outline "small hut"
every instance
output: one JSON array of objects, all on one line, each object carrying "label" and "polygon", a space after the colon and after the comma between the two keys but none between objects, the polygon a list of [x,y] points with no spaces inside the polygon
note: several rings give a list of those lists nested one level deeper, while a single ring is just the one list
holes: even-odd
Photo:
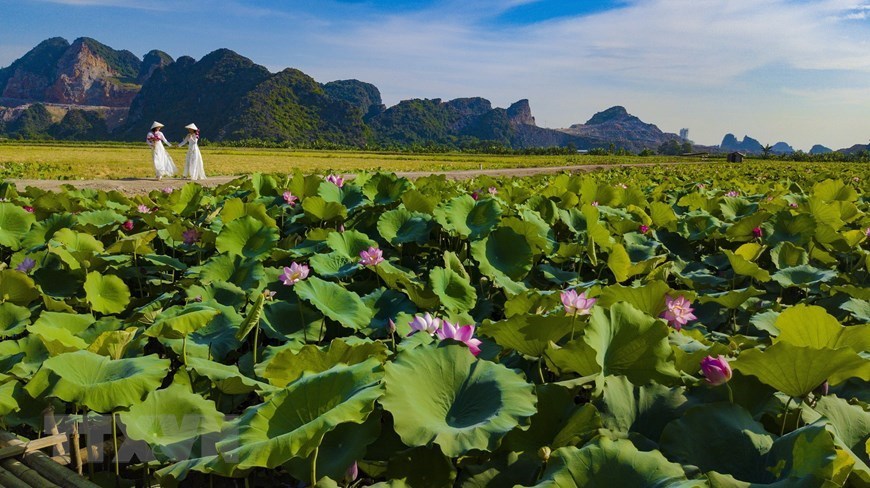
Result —
[{"label": "small hut", "polygon": [[744,153],[738,152],[732,152],[727,155],[727,162],[732,163],[742,163],[746,155]]}]

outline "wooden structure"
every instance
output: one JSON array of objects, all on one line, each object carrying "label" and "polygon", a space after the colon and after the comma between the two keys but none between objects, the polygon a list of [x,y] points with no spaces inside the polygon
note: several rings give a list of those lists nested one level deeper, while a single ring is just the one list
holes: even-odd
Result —
[{"label": "wooden structure", "polygon": [[746,155],[744,153],[738,152],[732,152],[727,155],[727,162],[732,163],[742,163]]},{"label": "wooden structure", "polygon": [[[0,430],[0,486],[7,488],[52,488],[56,487],[71,488],[99,488],[99,486],[87,480],[71,470],[62,465],[71,463],[70,456],[64,454],[63,444],[68,440],[66,434],[56,434],[27,442],[8,432]],[[42,452],[41,449],[58,447],[60,455],[52,457]]]}]

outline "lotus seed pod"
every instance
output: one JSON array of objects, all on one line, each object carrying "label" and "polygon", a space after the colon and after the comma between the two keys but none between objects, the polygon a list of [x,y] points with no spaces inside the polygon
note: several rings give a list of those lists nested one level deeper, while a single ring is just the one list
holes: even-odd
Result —
[{"label": "lotus seed pod", "polygon": [[543,447],[539,448],[538,453],[539,458],[545,462],[549,460],[551,454],[551,450],[550,447],[546,446],[541,446]]}]

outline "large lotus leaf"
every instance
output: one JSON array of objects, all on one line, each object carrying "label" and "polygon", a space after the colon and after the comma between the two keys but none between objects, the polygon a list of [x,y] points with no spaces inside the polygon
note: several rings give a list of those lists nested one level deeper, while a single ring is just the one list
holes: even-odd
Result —
[{"label": "large lotus leaf", "polygon": [[119,416],[125,427],[126,436],[134,440],[147,442],[158,459],[184,459],[194,454],[196,440],[207,434],[221,431],[224,416],[217,410],[214,402],[190,391],[189,386],[173,383],[167,388],[151,392],[142,402],[132,405],[128,411],[121,412]]},{"label": "large lotus leaf", "polygon": [[[220,311],[219,315],[215,316],[207,325],[197,330],[188,336],[186,341],[187,351],[187,358],[196,357],[208,358],[221,361],[229,354],[238,350],[242,344],[235,337],[243,318],[232,307],[221,305],[216,302],[203,302],[203,305]],[[183,355],[184,343],[183,339],[174,339],[158,338],[161,342],[168,345],[179,356]]]},{"label": "large lotus leaf", "polygon": [[261,329],[268,337],[282,342],[293,341],[316,340],[320,333],[322,315],[311,307],[305,306],[296,296],[294,300],[273,301],[266,303],[261,323]]},{"label": "large lotus leaf", "polygon": [[117,225],[127,221],[126,217],[112,210],[106,209],[98,210],[79,213],[76,217],[79,229],[93,235],[102,235],[115,229]]},{"label": "large lotus leaf", "polygon": [[645,274],[650,272],[658,265],[666,260],[666,256],[654,257],[637,263],[633,263],[626,249],[620,244],[615,244],[611,246],[608,256],[607,265],[613,274],[617,282],[623,282],[629,278],[641,274]]},{"label": "large lotus leaf", "polygon": [[51,242],[60,245],[71,253],[77,259],[84,259],[104,251],[104,246],[102,242],[98,240],[88,233],[75,231],[70,229],[64,228],[54,233]]},{"label": "large lotus leaf", "polygon": [[[573,341],[568,347],[550,352],[548,355],[557,366],[587,375],[595,371],[583,371],[588,365],[589,351],[593,351],[595,362],[604,375],[626,375],[634,384],[643,384],[652,379],[662,382],[669,382],[669,378],[679,377],[671,358],[673,353],[667,341],[669,330],[666,324],[645,314],[628,303],[620,302],[611,306],[609,311],[601,307],[594,307],[583,337],[584,346],[580,346],[581,354],[574,354],[571,345],[581,341]],[[583,349],[587,350],[587,354],[582,354]],[[583,361],[582,365],[576,361]]]},{"label": "large lotus leaf", "polygon": [[179,305],[173,306],[161,313],[157,321],[145,331],[145,335],[170,339],[182,339],[194,332],[208,325],[221,311],[205,304],[194,304],[185,306]]},{"label": "large lotus leaf", "polygon": [[200,204],[203,198],[203,186],[193,183],[187,183],[179,191],[173,191],[169,198],[170,203],[169,207],[175,215],[187,216],[201,209]]},{"label": "large lotus leaf", "polygon": [[84,286],[87,301],[90,305],[92,310],[106,314],[116,314],[122,312],[130,302],[130,292],[129,288],[119,277],[112,275],[103,275],[95,271],[88,273]]},{"label": "large lotus leaf", "polygon": [[25,306],[37,299],[40,295],[32,278],[21,272],[10,269],[0,270],[0,300],[18,305]]},{"label": "large lotus leaf", "polygon": [[0,373],[8,374],[20,378],[30,378],[41,366],[44,361],[49,357],[48,353],[41,340],[35,336],[27,335],[18,340],[12,340],[0,341]]},{"label": "large lotus leaf", "polygon": [[426,446],[436,442],[447,456],[455,457],[475,449],[487,451],[495,448],[503,436],[519,425],[525,428],[528,424],[528,417],[536,412],[533,388],[521,376],[501,365],[475,358],[465,347],[443,343],[437,347],[419,347],[402,351],[395,361],[386,364],[386,391],[380,403],[394,416],[396,431],[404,443],[410,446]]},{"label": "large lotus leaf", "polygon": [[377,246],[377,243],[361,232],[354,230],[347,230],[343,232],[330,232],[326,240],[327,244],[336,252],[350,259],[358,260],[360,256],[360,252],[368,249],[373,246]]},{"label": "large lotus leaf", "polygon": [[776,245],[770,252],[771,259],[778,269],[782,269],[801,265],[805,265],[809,263],[809,257],[806,250],[787,241],[785,241]]},{"label": "large lotus leaf", "polygon": [[302,199],[302,208],[307,216],[316,221],[330,221],[338,219],[343,220],[347,218],[349,209],[340,203],[333,201],[327,201],[319,196],[312,196]]},{"label": "large lotus leaf", "polygon": [[[535,488],[564,487],[655,487],[674,486],[687,478],[679,464],[670,463],[659,451],[639,451],[629,440],[621,439],[615,441],[602,437],[580,449],[573,447],[564,447],[553,452],[541,479]],[[698,484],[682,486],[704,486]]]},{"label": "large lotus leaf", "polygon": [[352,345],[341,339],[334,339],[327,348],[310,345],[304,346],[297,352],[291,349],[285,349],[280,351],[269,360],[262,374],[273,386],[284,387],[302,377],[304,372],[319,373],[327,370],[338,364],[354,365],[372,358],[384,363],[389,352],[383,342],[368,342]]},{"label": "large lotus leaf", "polygon": [[469,195],[461,195],[439,205],[434,211],[434,215],[439,224],[450,233],[475,240],[487,235],[498,223],[502,210],[496,200],[488,198],[476,201]]},{"label": "large lotus leaf", "polygon": [[460,313],[469,311],[473,308],[477,301],[477,295],[476,290],[472,287],[467,278],[462,277],[460,274],[452,270],[439,267],[431,268],[429,276],[430,283],[433,291],[439,298],[442,304],[448,311]]},{"label": "large lotus leaf", "polygon": [[364,303],[375,312],[369,329],[364,331],[364,334],[369,337],[383,337],[389,335],[389,321],[395,319],[401,314],[413,315],[417,310],[417,307],[409,300],[407,296],[399,292],[382,288],[378,288],[363,298]]},{"label": "large lotus leaf", "polygon": [[88,348],[88,344],[82,337],[84,332],[96,322],[92,315],[43,311],[35,322],[28,328],[28,332],[42,341],[48,351],[52,355],[84,349]]},{"label": "large lotus leaf", "polygon": [[153,253],[154,251],[150,244],[158,235],[158,231],[151,230],[127,236],[115,242],[106,249],[106,252],[113,254],[132,254],[141,255]]},{"label": "large lotus leaf", "polygon": [[754,287],[750,286],[751,287],[718,293],[712,293],[704,295],[699,298],[699,303],[716,303],[730,309],[737,309],[751,298],[764,295],[763,291],[755,289]]},{"label": "large lotus leaf", "polygon": [[835,350],[827,348],[819,349],[796,346],[784,341],[780,341],[764,350],[752,349],[743,351],[736,361],[732,362],[732,367],[746,374],[755,376],[764,383],[792,397],[804,397],[825,381],[835,385],[851,377],[857,377],[866,381],[870,380],[870,360],[861,358],[855,351],[845,348]]},{"label": "large lotus leaf", "polygon": [[12,203],[2,202],[0,205],[0,246],[4,246],[17,251],[20,247],[20,241],[30,229],[36,221],[35,216],[21,207]]},{"label": "large lotus leaf", "polygon": [[512,349],[525,355],[536,358],[541,357],[547,349],[550,342],[555,343],[571,333],[572,325],[578,331],[582,330],[584,324],[574,319],[576,323],[572,324],[572,318],[561,315],[551,315],[547,316],[527,314],[517,314],[504,320],[493,322],[485,322],[479,329],[481,335],[493,338],[497,344],[506,349]]},{"label": "large lotus leaf", "polygon": [[772,279],[784,287],[809,287],[813,285],[830,281],[836,278],[838,274],[836,270],[822,269],[807,265],[801,265],[793,267],[781,269],[772,275]]},{"label": "large lotus leaf", "polygon": [[44,246],[58,230],[65,228],[70,228],[74,226],[76,221],[74,216],[69,213],[55,213],[42,220],[35,223],[21,240],[22,247],[26,249]]},{"label": "large lotus leaf", "polygon": [[115,360],[85,350],[66,353],[47,359],[41,369],[47,373],[43,378],[33,380],[25,387],[33,397],[41,394],[56,397],[79,406],[84,406],[96,412],[107,413],[119,408],[125,408],[141,402],[145,395],[159,387],[163,379],[169,370],[170,361],[154,355],[125,359]]},{"label": "large lotus leaf", "polygon": [[25,327],[30,323],[30,319],[31,313],[29,309],[10,302],[0,303],[0,339],[14,336],[24,331]]},{"label": "large lotus leaf", "polygon": [[604,379],[603,394],[595,403],[601,412],[603,426],[615,433],[637,433],[654,442],[658,442],[665,427],[672,420],[680,418],[689,406],[688,400],[683,388],[670,388],[654,383],[643,386],[634,386],[625,376],[609,376]]},{"label": "large lotus leaf", "polygon": [[480,264],[480,271],[502,286],[513,294],[523,291],[525,287],[520,283],[528,274],[534,263],[534,256],[528,242],[524,236],[507,227],[499,227],[488,236],[471,244],[472,255]]},{"label": "large lotus leaf", "polygon": [[438,307],[440,303],[438,296],[430,289],[417,279],[415,275],[398,267],[387,261],[385,261],[376,266],[375,270],[378,276],[387,284],[388,288],[400,291],[406,294],[411,301],[421,309],[434,309]]},{"label": "large lotus leaf", "polygon": [[234,198],[226,201],[220,215],[224,225],[246,215],[254,218],[267,226],[275,226],[276,222],[272,217],[268,215],[268,211],[266,207],[263,203],[244,203],[240,198]]},{"label": "large lotus leaf", "polygon": [[851,186],[844,183],[840,180],[827,179],[814,185],[811,194],[825,201],[855,201],[859,198],[856,190]]},{"label": "large lotus leaf", "polygon": [[855,472],[865,483],[870,482],[870,452],[867,448],[870,444],[870,412],[866,411],[860,404],[851,404],[847,401],[836,396],[830,395],[819,399],[813,408],[816,412],[824,417],[826,422],[830,424],[839,439],[849,451],[850,455],[855,461]]},{"label": "large lotus leaf", "polygon": [[724,250],[723,252],[727,257],[731,265],[732,269],[737,275],[748,276],[760,282],[765,282],[769,281],[771,277],[769,272],[755,263],[748,260],[745,257],[728,250]]},{"label": "large lotus leaf", "polygon": [[232,395],[237,395],[246,394],[256,390],[270,390],[269,386],[242,374],[237,366],[233,365],[227,365],[203,358],[192,357],[187,360],[186,368],[200,376],[208,378],[218,390],[225,394]]},{"label": "large lotus leaf", "polygon": [[527,242],[531,245],[534,254],[541,254],[548,255],[552,253],[557,244],[554,232],[549,225],[534,212],[523,210],[522,215],[524,220],[520,220],[516,218],[507,218],[503,219],[501,225],[512,229],[517,233],[526,237]]},{"label": "large lotus leaf", "polygon": [[749,201],[745,198],[735,197],[724,197],[719,204],[719,207],[723,217],[729,221],[734,221],[746,216],[754,214],[758,209],[758,205]]},{"label": "large lotus leaf", "polygon": [[604,307],[609,307],[618,302],[626,302],[631,304],[639,310],[654,317],[658,316],[665,308],[665,296],[672,290],[664,281],[650,281],[639,287],[630,287],[617,284],[609,286],[603,288],[601,294],[598,298],[598,304]]},{"label": "large lotus leaf", "polygon": [[852,298],[840,305],[840,309],[848,311],[857,321],[867,324],[870,323],[870,301]]},{"label": "large lotus leaf", "polygon": [[842,486],[851,472],[854,461],[837,448],[834,438],[826,429],[823,423],[816,423],[796,430],[776,440],[766,457],[767,470],[777,479],[799,480],[804,478],[830,480],[838,486]]},{"label": "large lotus leaf", "polygon": [[325,281],[315,277],[310,277],[305,280],[294,285],[295,290],[299,297],[310,302],[325,315],[345,327],[358,330],[368,326],[372,318],[372,311],[365,305],[357,294],[347,290],[337,284]]},{"label": "large lotus leaf", "polygon": [[347,183],[341,187],[329,182],[323,181],[318,188],[318,194],[326,203],[338,203],[342,205],[350,211],[366,203],[364,196],[360,188],[354,184]]},{"label": "large lotus leaf", "polygon": [[16,390],[20,390],[20,382],[13,380],[0,383],[0,417],[5,417],[11,413],[18,411],[20,407],[18,403],[15,399]]},{"label": "large lotus leaf", "polygon": [[283,390],[272,395],[267,402],[247,409],[234,423],[238,436],[217,443],[218,450],[224,459],[235,462],[242,468],[258,466],[272,468],[276,467],[295,457],[307,457],[319,446],[325,434],[344,423],[363,423],[375,407],[375,402],[383,393],[379,386],[382,374],[380,360],[371,359],[355,365],[338,365],[324,372],[304,376]]},{"label": "large lotus leaf", "polygon": [[215,281],[207,284],[194,285],[187,288],[185,292],[188,299],[207,301],[213,300],[221,304],[233,307],[237,309],[241,307],[247,299],[245,292],[238,286],[229,282],[219,281]]},{"label": "large lotus leaf", "polygon": [[812,217],[806,214],[800,214],[794,215],[788,211],[781,211],[776,214],[762,226],[765,231],[765,242],[769,245],[774,246],[781,242],[790,242],[800,247],[808,243],[812,238],[816,230],[816,222]]},{"label": "large lotus leaf", "polygon": [[708,239],[711,234],[718,231],[722,224],[720,220],[704,212],[690,212],[681,219],[678,224],[678,229],[679,233],[691,241],[704,241]]},{"label": "large lotus leaf", "polygon": [[766,431],[762,425],[753,419],[750,413],[740,406],[728,403],[714,403],[691,408],[682,417],[672,421],[665,428],[661,437],[661,449],[674,461],[699,467],[703,472],[712,471],[731,474],[738,479],[753,482],[767,482],[764,467],[765,455],[771,450],[775,437]]},{"label": "large lotus leaf", "polygon": [[129,327],[124,330],[106,331],[101,333],[87,348],[90,351],[114,359],[121,359],[135,338],[139,329],[135,327]]},{"label": "large lotus leaf", "polygon": [[254,259],[246,259],[238,256],[218,255],[210,258],[201,268],[199,272],[200,279],[206,283],[211,283],[226,282],[234,284],[243,289],[259,288],[261,280],[265,279],[265,272],[262,263]]},{"label": "large lotus leaf", "polygon": [[377,228],[382,238],[394,245],[409,243],[423,244],[427,242],[433,226],[432,218],[427,214],[409,211],[403,207],[383,213],[378,219]]},{"label": "large lotus leaf", "polygon": [[578,404],[574,401],[577,395],[577,390],[551,384],[544,384],[536,386],[537,405],[538,411],[530,418],[530,427],[526,430],[515,429],[504,438],[500,449],[536,453],[539,448],[546,446],[552,449],[583,444],[597,435],[601,425],[601,419],[597,409],[591,404]]},{"label": "large lotus leaf", "polygon": [[277,227],[268,226],[250,216],[245,216],[226,224],[218,235],[215,242],[216,249],[220,252],[250,258],[259,258],[271,251],[279,237]]},{"label": "large lotus leaf", "polygon": [[784,341],[796,346],[804,346],[818,349],[825,348],[837,349],[843,347],[849,347],[858,352],[870,350],[870,324],[866,324],[847,327],[840,325],[836,318],[828,314],[824,308],[817,306],[810,306],[803,304],[798,304],[782,312],[776,319],[775,326],[781,331],[775,341]]}]

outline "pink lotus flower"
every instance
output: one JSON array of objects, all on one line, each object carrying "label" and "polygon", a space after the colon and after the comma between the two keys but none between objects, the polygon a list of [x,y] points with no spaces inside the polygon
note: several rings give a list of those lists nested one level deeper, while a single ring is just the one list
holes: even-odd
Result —
[{"label": "pink lotus flower", "polygon": [[344,478],[344,481],[349,484],[357,480],[359,473],[358,464],[355,460],[346,470]]},{"label": "pink lotus flower", "polygon": [[700,365],[707,382],[715,387],[723,384],[730,380],[732,376],[732,370],[728,362],[724,356],[720,355],[716,358],[708,356],[701,361]]},{"label": "pink lotus flower", "polygon": [[695,320],[698,318],[692,313],[694,309],[690,307],[691,303],[683,295],[676,298],[672,298],[666,295],[666,310],[660,314],[660,317],[666,319],[669,325],[679,330],[691,320]]},{"label": "pink lotus flower", "polygon": [[471,195],[471,196],[475,201],[479,200],[479,196],[480,198],[478,191],[473,191]]},{"label": "pink lotus flower", "polygon": [[594,298],[587,298],[587,292],[585,291],[579,295],[575,290],[571,289],[561,293],[561,299],[566,315],[589,315],[593,306],[598,300]]},{"label": "pink lotus flower", "polygon": [[126,220],[122,225],[123,228],[128,231],[132,231],[134,227],[134,225],[132,221],[130,220]]},{"label": "pink lotus flower", "polygon": [[870,237],[870,228],[869,226],[866,230],[865,228],[865,236]]},{"label": "pink lotus flower", "polygon": [[412,330],[408,335],[411,335],[417,332],[424,332],[431,336],[442,326],[442,320],[436,317],[432,317],[428,312],[423,316],[415,316],[413,320],[409,324]]},{"label": "pink lotus flower", "polygon": [[388,333],[391,335],[395,333],[396,331],[396,325],[393,319],[388,319]]},{"label": "pink lotus flower", "polygon": [[591,202],[591,204],[593,207],[597,207],[599,206],[599,202],[598,201],[595,201]]},{"label": "pink lotus flower", "polygon": [[137,210],[141,213],[147,214],[151,213],[151,210],[147,205],[141,204],[139,206],[138,204]]},{"label": "pink lotus flower", "polygon": [[36,261],[30,257],[26,257],[16,266],[15,270],[25,273],[29,273],[36,265]]},{"label": "pink lotus flower", "polygon": [[474,325],[467,325],[463,326],[455,325],[447,321],[443,321],[441,328],[436,331],[436,335],[440,340],[450,339],[458,341],[467,345],[474,356],[477,356],[481,351],[479,347],[482,342],[480,340],[473,338],[475,327]]},{"label": "pink lotus flower", "polygon": [[489,187],[488,190],[489,194],[494,196],[495,195],[499,192],[498,191],[496,187]]},{"label": "pink lotus flower", "polygon": [[739,196],[739,192],[737,191],[732,190],[732,191],[727,192],[725,196],[730,197],[737,197]]},{"label": "pink lotus flower", "polygon": [[704,189],[706,185],[698,183],[700,184],[697,184],[697,187],[700,189]]},{"label": "pink lotus flower", "polygon": [[341,188],[344,184],[344,180],[343,177],[331,174],[326,177],[326,181],[332,183]]},{"label": "pink lotus flower", "polygon": [[301,265],[295,262],[292,262],[290,267],[284,267],[284,271],[280,278],[285,286],[291,286],[303,280],[308,277],[310,270],[308,266],[303,264]]},{"label": "pink lotus flower", "polygon": [[192,245],[197,242],[198,242],[201,237],[200,232],[194,228],[185,230],[182,234],[184,244],[188,245]]},{"label": "pink lotus flower", "polygon": [[382,254],[382,250],[373,246],[368,249],[360,252],[360,263],[364,266],[375,266],[379,264],[384,261]]},{"label": "pink lotus flower", "polygon": [[641,225],[639,228],[640,232],[643,234],[647,233],[650,229],[650,227],[646,225]]},{"label": "pink lotus flower", "polygon": [[754,237],[759,239],[762,237],[763,233],[762,229],[760,227],[756,227],[752,229],[752,234],[753,232]]},{"label": "pink lotus flower", "polygon": [[170,187],[166,187],[162,189],[162,192],[165,194],[169,194],[173,193],[174,189],[175,188]]},{"label": "pink lotus flower", "polygon": [[283,194],[283,198],[286,204],[290,206],[295,206],[295,205],[298,200],[298,198],[289,191],[285,191]]},{"label": "pink lotus flower", "polygon": [[789,203],[789,207],[792,208],[798,208],[798,204],[796,203]]},{"label": "pink lotus flower", "polygon": [[30,213],[34,213],[34,208],[31,206],[26,205],[22,207],[24,210]]}]

